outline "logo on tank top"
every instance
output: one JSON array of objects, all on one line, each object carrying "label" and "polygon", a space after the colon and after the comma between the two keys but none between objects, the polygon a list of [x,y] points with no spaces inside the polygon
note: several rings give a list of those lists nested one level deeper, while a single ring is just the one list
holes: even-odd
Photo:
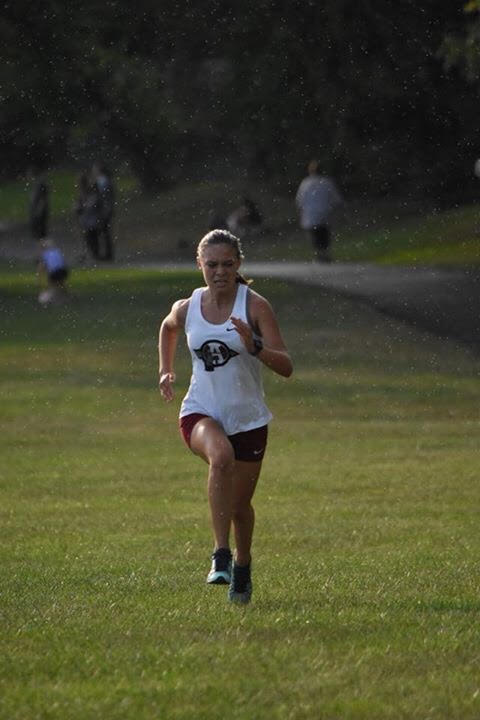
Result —
[{"label": "logo on tank top", "polygon": [[205,370],[208,372],[212,372],[217,368],[223,366],[232,358],[238,355],[239,353],[229,348],[223,341],[213,340],[204,342],[199,349],[194,349],[195,355],[204,362]]}]

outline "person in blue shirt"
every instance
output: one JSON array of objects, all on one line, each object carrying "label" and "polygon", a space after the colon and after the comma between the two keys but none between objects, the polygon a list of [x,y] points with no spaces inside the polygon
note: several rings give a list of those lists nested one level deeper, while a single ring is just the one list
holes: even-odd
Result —
[{"label": "person in blue shirt", "polygon": [[38,298],[40,304],[45,305],[65,299],[67,293],[66,282],[69,275],[69,271],[62,252],[51,239],[47,238],[41,242],[41,250],[38,262],[38,269],[41,286],[42,288]]}]

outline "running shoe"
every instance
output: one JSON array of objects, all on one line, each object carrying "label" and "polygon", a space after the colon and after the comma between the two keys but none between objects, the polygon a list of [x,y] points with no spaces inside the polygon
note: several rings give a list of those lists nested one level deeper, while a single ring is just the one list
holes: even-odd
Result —
[{"label": "running shoe", "polygon": [[218,548],[212,555],[212,564],[210,572],[208,574],[206,582],[209,584],[229,584],[231,580],[232,554],[229,548]]},{"label": "running shoe", "polygon": [[231,602],[239,604],[248,604],[250,601],[252,592],[251,569],[251,565],[244,566],[240,566],[234,563],[233,566],[232,576],[229,588],[228,597]]}]

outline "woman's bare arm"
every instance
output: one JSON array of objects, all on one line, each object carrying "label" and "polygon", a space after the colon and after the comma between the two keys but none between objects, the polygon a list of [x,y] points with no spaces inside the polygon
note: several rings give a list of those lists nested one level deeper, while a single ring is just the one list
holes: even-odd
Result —
[{"label": "woman's bare arm", "polygon": [[159,335],[159,387],[162,397],[168,402],[172,400],[174,396],[172,385],[175,380],[174,363],[179,331],[185,326],[185,321],[189,300],[183,299],[174,303],[170,312],[165,318],[161,324]]},{"label": "woman's bare arm", "polygon": [[[288,377],[292,374],[293,370],[292,362],[282,337],[274,311],[266,299],[256,293],[252,293],[250,307],[251,320],[258,329],[262,338],[263,348],[257,356],[265,365],[281,376]],[[248,351],[253,353],[255,349],[253,328],[238,318],[231,317],[231,319]]]}]

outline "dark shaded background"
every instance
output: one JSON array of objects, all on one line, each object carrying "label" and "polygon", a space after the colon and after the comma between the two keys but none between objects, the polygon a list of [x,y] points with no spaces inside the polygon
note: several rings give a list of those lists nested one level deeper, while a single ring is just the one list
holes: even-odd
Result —
[{"label": "dark shaded background", "polygon": [[100,156],[111,164],[127,163],[146,188],[170,185],[177,180],[242,171],[287,187],[296,185],[310,156],[318,156],[325,170],[334,174],[345,189],[376,195],[397,192],[410,197],[427,196],[450,202],[471,197],[476,190],[473,165],[479,151],[478,102],[475,61],[465,64],[468,42],[477,24],[476,2],[466,14],[462,3],[426,0],[422,3],[376,0],[363,3],[350,0],[259,0],[240,3],[236,0],[101,2],[90,0],[71,6],[60,0],[35,4],[22,0],[2,4],[0,31],[0,84],[1,88],[0,135],[3,177],[12,177],[33,166],[80,165]]}]

